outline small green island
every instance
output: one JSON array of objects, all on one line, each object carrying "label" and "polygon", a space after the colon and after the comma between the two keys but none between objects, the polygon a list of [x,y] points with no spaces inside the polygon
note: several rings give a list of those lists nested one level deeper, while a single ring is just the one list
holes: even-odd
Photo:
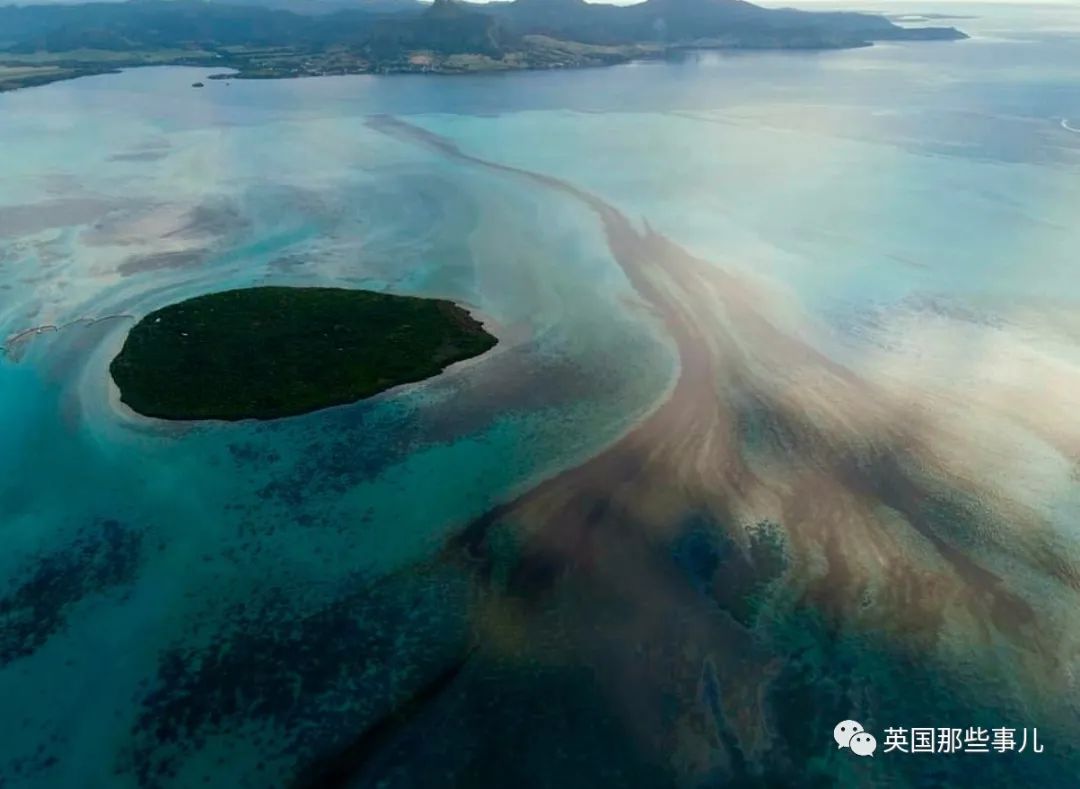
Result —
[{"label": "small green island", "polygon": [[154,311],[135,324],[110,369],[124,403],[141,415],[173,420],[220,420],[269,419],[295,415],[356,401],[399,385],[432,377],[453,363],[482,354],[498,342],[466,310],[449,301],[336,288],[256,287],[203,295]]}]

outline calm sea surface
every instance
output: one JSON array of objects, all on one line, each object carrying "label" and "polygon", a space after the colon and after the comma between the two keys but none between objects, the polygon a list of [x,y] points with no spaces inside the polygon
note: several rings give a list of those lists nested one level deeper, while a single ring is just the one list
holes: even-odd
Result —
[{"label": "calm sea surface", "polygon": [[[199,787],[347,786],[1068,786],[1080,769],[1080,9],[966,5],[949,8],[972,40],[822,53],[704,53],[676,61],[582,71],[465,77],[363,76],[280,81],[205,80],[205,69],[147,68],[0,95],[0,609],[0,787]],[[363,403],[272,422],[168,424],[140,418],[122,407],[106,370],[136,318],[197,293],[269,283],[346,286],[452,298],[476,312],[501,340],[492,354]],[[1014,728],[1026,752],[942,754],[885,752],[887,727]],[[880,743],[873,759],[836,749],[832,726],[856,718]]]}]

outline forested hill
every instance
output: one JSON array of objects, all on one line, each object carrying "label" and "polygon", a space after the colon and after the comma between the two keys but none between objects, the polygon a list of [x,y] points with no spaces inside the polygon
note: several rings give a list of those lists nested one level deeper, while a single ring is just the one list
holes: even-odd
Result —
[{"label": "forested hill", "polygon": [[822,48],[854,46],[877,40],[963,38],[954,28],[903,28],[878,15],[848,12],[810,12],[791,9],[768,9],[740,0],[652,0],[627,6],[588,3],[583,0],[515,0],[507,3],[491,3],[489,11],[515,31],[543,34],[590,43],[618,43],[650,41],[678,44],[712,41],[733,46],[794,47]]}]

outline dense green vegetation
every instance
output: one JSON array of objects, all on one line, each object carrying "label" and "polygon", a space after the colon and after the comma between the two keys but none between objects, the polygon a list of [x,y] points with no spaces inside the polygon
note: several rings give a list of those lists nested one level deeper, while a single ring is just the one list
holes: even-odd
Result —
[{"label": "dense green vegetation", "polygon": [[401,384],[431,377],[455,362],[481,354],[497,343],[464,309],[446,301],[333,288],[256,287],[201,296],[150,313],[134,327],[110,368],[124,402],[140,414],[169,419],[265,419],[293,415],[355,401]]},{"label": "dense green vegetation", "polygon": [[[286,0],[139,0],[131,2],[51,6],[0,6],[0,67],[52,68],[0,81],[0,90],[103,71],[122,66],[170,63],[234,68],[240,77],[263,78],[374,72],[448,72],[589,66],[657,56],[682,48],[834,48],[863,46],[879,40],[964,38],[952,27],[903,28],[876,14],[765,9],[740,0],[650,0],[627,7],[573,0],[518,0],[479,5],[442,0],[426,5],[408,0],[323,0],[303,3]],[[305,7],[332,13],[297,12]]]}]

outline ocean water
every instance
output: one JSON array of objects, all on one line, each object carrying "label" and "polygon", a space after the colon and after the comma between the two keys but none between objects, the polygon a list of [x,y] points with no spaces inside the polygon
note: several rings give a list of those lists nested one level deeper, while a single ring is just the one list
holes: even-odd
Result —
[{"label": "ocean water", "polygon": [[[963,5],[946,6],[972,40],[822,53],[712,53],[598,70],[467,77],[363,76],[280,81],[204,80],[205,69],[141,69],[0,95],[0,721],[0,786],[769,786],[1067,786],[1080,768],[1080,620],[1080,12],[1071,7]],[[170,424],[141,418],[122,407],[106,370],[136,318],[194,294],[267,283],[350,286],[455,299],[475,312],[501,340],[493,353],[362,403],[272,422]],[[1038,733],[1042,753],[886,753],[888,727],[1009,727]],[[879,738],[873,759],[835,748],[832,725],[854,717]]]}]

